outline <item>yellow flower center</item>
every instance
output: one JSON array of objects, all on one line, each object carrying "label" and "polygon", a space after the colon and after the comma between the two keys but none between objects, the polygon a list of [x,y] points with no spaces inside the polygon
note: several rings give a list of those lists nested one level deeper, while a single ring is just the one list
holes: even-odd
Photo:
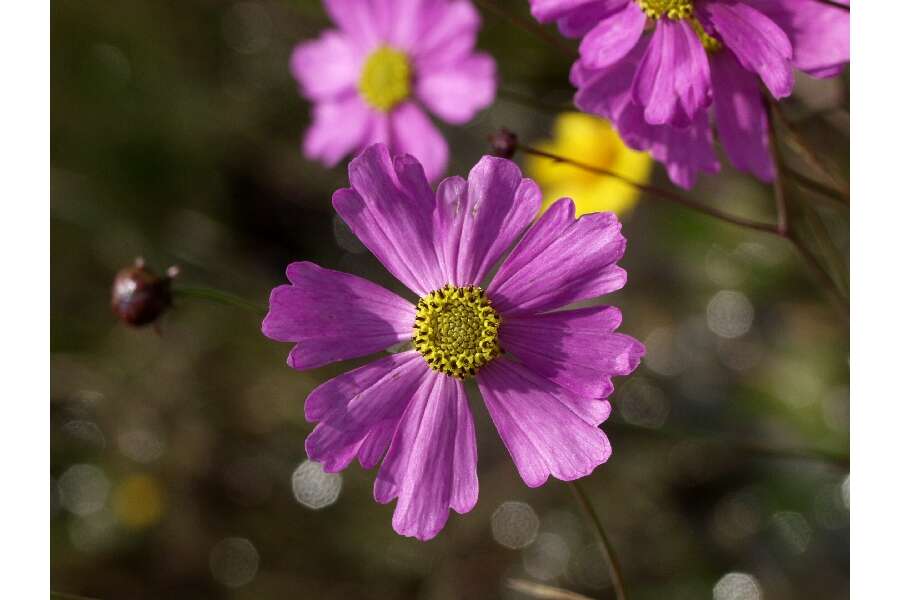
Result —
[{"label": "yellow flower center", "polygon": [[411,88],[412,67],[409,58],[405,53],[389,47],[383,46],[371,53],[364,64],[358,84],[358,90],[367,103],[376,109],[386,112],[410,96]]},{"label": "yellow flower center", "polygon": [[721,49],[721,42],[706,31],[694,14],[693,0],[637,0],[639,6],[648,17],[655,20],[665,17],[671,20],[687,20],[690,25],[700,40],[704,48],[710,53]]},{"label": "yellow flower center", "polygon": [[465,379],[476,374],[480,369],[502,352],[499,345],[498,336],[500,317],[481,287],[472,286],[458,287],[448,284],[442,288],[434,291],[419,300],[413,330],[413,341],[415,349],[420,352],[432,369],[460,379]]}]

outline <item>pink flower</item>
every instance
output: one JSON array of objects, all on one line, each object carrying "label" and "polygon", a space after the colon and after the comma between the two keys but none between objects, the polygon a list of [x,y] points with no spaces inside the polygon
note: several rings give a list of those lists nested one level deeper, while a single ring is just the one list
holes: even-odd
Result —
[{"label": "pink flower", "polygon": [[[375,353],[402,342],[411,342],[411,349],[377,359],[322,384],[306,398],[306,419],[319,423],[306,441],[307,454],[330,472],[343,470],[356,458],[365,469],[381,463],[374,487],[375,500],[385,503],[398,499],[392,523],[398,533],[427,541],[444,527],[451,509],[463,514],[474,507],[478,497],[477,452],[473,420],[462,381],[470,376],[477,382],[489,413],[525,484],[539,487],[551,476],[567,481],[586,476],[610,457],[612,447],[599,425],[609,416],[613,376],[627,375],[636,368],[645,350],[639,341],[617,332],[622,313],[613,306],[570,307],[574,304],[618,290],[626,284],[626,272],[617,265],[627,246],[614,213],[592,213],[576,219],[572,200],[559,199],[535,222],[542,201],[539,187],[507,159],[484,156],[466,178],[448,177],[433,192],[419,163],[409,155],[392,157],[383,144],[367,148],[349,164],[350,188],[338,190],[333,198],[334,209],[386,268],[419,299],[417,305],[367,280],[300,261],[287,266],[289,284],[275,287],[261,331],[271,339],[295,343],[287,363],[299,371]],[[497,267],[496,274],[487,284],[487,275]]]},{"label": "pink flower", "polygon": [[428,180],[434,180],[445,172],[448,155],[447,143],[424,111],[423,106],[448,123],[463,124],[493,101],[496,88],[495,63],[488,55],[474,51],[480,18],[469,0],[324,0],[325,8],[338,28],[325,31],[317,40],[297,45],[291,58],[291,70],[305,96],[314,103],[312,124],[305,135],[303,146],[306,157],[334,166],[344,157],[376,142],[386,143],[393,151],[412,154],[423,164]]},{"label": "pink flower", "polygon": [[625,142],[635,149],[646,150],[667,166],[671,180],[683,187],[692,187],[699,171],[717,172],[720,165],[713,151],[709,109],[715,114],[718,136],[733,165],[769,182],[774,175],[768,144],[768,125],[760,84],[764,85],[776,100],[792,94],[795,67],[817,77],[837,76],[849,59],[849,11],[814,0],[531,0],[532,13],[542,22],[556,21],[563,34],[581,38],[579,59],[572,68],[571,81],[579,89],[574,102],[582,110],[613,120]]}]

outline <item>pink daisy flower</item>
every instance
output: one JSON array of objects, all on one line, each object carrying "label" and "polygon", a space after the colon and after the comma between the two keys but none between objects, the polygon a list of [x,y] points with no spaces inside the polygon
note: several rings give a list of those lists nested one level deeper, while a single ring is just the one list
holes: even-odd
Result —
[{"label": "pink daisy flower", "polygon": [[338,28],[325,31],[317,40],[298,45],[291,56],[291,70],[305,96],[314,104],[311,127],[306,132],[303,143],[304,154],[329,166],[375,142],[387,143],[393,151],[413,154],[422,164],[430,181],[445,172],[448,156],[447,142],[426,114],[423,107],[450,124],[463,124],[493,101],[496,89],[495,62],[488,55],[473,51],[480,24],[478,15],[469,0],[324,0],[325,8]]},{"label": "pink daisy flower", "polygon": [[[484,156],[466,178],[448,177],[433,191],[418,160],[409,155],[392,157],[385,145],[376,144],[349,163],[350,188],[338,190],[333,197],[334,209],[385,267],[419,299],[415,304],[367,280],[300,261],[287,267],[288,284],[274,288],[262,330],[271,339],[295,343],[287,361],[291,367],[302,370],[378,352],[401,342],[410,342],[411,349],[380,358],[322,384],[308,396],[305,407],[307,420],[318,423],[306,441],[307,454],[330,472],[344,469],[356,458],[365,469],[381,463],[374,487],[375,500],[385,503],[398,499],[392,523],[398,533],[427,541],[445,526],[451,508],[461,514],[473,509],[478,497],[474,424],[462,381],[474,377],[491,417],[525,484],[540,487],[550,475],[565,481],[586,476],[611,456],[610,443],[599,426],[610,414],[611,377],[633,372],[645,350],[639,341],[615,331],[621,322],[621,311],[609,305],[570,309],[570,305],[618,290],[627,282],[624,270],[617,266],[627,246],[614,213],[593,213],[576,219],[573,201],[561,198],[534,222],[541,206],[541,190],[509,160]],[[511,250],[489,283],[485,279],[511,246]]]},{"label": "pink daisy flower", "polygon": [[768,145],[768,127],[760,81],[776,99],[792,94],[795,67],[817,77],[837,76],[849,59],[849,11],[814,0],[531,0],[532,13],[542,22],[556,21],[563,34],[582,38],[579,59],[572,68],[571,81],[579,89],[574,102],[582,110],[614,120],[624,140],[634,148],[648,151],[667,166],[671,180],[683,187],[692,187],[699,171],[717,172],[720,166],[713,149],[708,109],[713,109],[719,138],[733,165],[769,182],[775,176]]}]

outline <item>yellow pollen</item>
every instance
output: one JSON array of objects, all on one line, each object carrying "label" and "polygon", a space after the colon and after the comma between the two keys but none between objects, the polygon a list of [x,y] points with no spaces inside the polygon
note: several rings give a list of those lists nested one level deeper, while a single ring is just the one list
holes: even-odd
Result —
[{"label": "yellow pollen", "polygon": [[432,369],[460,379],[465,379],[474,375],[484,366],[502,352],[498,339],[500,317],[481,288],[473,286],[459,287],[449,284],[419,299],[413,331],[414,348],[420,353]]},{"label": "yellow pollen", "polygon": [[369,105],[383,112],[386,112],[410,96],[411,88],[412,66],[406,54],[390,47],[383,46],[371,53],[364,64],[358,84],[358,90]]},{"label": "yellow pollen", "polygon": [[687,20],[689,24],[701,42],[705,50],[712,52],[720,50],[722,46],[721,42],[707,32],[694,14],[693,0],[636,0],[639,6],[648,18],[655,20],[665,17],[671,20]]}]

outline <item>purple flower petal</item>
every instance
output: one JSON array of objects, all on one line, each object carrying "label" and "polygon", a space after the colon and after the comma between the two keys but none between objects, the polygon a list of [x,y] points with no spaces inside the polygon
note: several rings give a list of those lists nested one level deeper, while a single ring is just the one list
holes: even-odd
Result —
[{"label": "purple flower petal", "polygon": [[319,423],[305,441],[308,458],[321,463],[326,471],[332,472],[344,469],[358,454],[360,463],[367,468],[373,467],[384,454],[402,415],[414,394],[432,372],[417,352],[412,351],[388,356],[338,376],[317,387],[306,399],[305,410],[307,420]]},{"label": "purple flower petal", "polygon": [[458,177],[445,179],[438,187],[435,224],[437,251],[444,280],[455,285],[479,285],[496,262],[535,217],[541,205],[541,195],[538,187],[531,179],[523,179],[521,172],[514,162],[501,158],[485,156],[470,170],[468,182]]},{"label": "purple flower petal", "polygon": [[614,332],[621,323],[621,313],[616,307],[594,307],[546,314],[505,317],[500,330],[501,346],[519,359],[532,371],[553,381],[579,397],[604,398],[613,392],[611,377],[630,374],[638,365],[644,353],[644,346],[632,337]]},{"label": "purple flower petal", "polygon": [[577,38],[584,36],[602,19],[613,13],[620,11],[625,4],[632,0],[607,0],[590,2],[580,7],[570,10],[558,19],[557,25],[561,33],[566,37]]},{"label": "purple flower petal", "polygon": [[771,182],[774,177],[774,169],[769,149],[768,121],[756,77],[741,67],[728,49],[723,49],[711,58],[711,70],[714,87],[714,106],[719,138],[731,161],[737,168],[750,172],[763,181]]},{"label": "purple flower petal", "polygon": [[317,40],[297,45],[291,55],[290,68],[293,75],[300,85],[305,96],[313,100],[328,100],[350,93],[354,93],[361,66],[362,56],[342,32],[327,29]]},{"label": "purple flower petal", "polygon": [[649,38],[643,37],[623,59],[612,65],[603,69],[590,69],[580,60],[573,64],[570,75],[571,83],[579,88],[574,99],[576,106],[582,111],[615,120],[623,110],[631,104],[631,89],[637,68],[647,48]]},{"label": "purple flower petal", "polygon": [[607,14],[621,7],[624,2],[629,0],[530,0],[530,6],[532,14],[537,20],[543,23],[548,23],[567,16],[573,12],[591,8],[603,11]]},{"label": "purple flower petal", "polygon": [[850,60],[850,16],[849,11],[826,5],[818,0],[744,0],[768,16],[787,34],[793,49],[793,62],[794,66],[816,77],[829,77],[837,75]]},{"label": "purple flower petal", "polygon": [[457,1],[449,3],[426,2],[428,10],[422,16],[422,26],[417,33],[417,37],[411,51],[418,71],[424,72],[459,62],[471,53],[475,46],[481,18],[473,5],[467,1]]},{"label": "purple flower petal", "polygon": [[362,49],[371,49],[377,46],[383,38],[383,24],[380,12],[373,3],[367,0],[324,0],[324,6],[332,21],[338,24],[341,29],[349,34],[349,38]]},{"label": "purple flower petal", "polygon": [[458,63],[439,68],[423,71],[416,84],[416,96],[434,113],[448,123],[461,124],[471,120],[475,113],[491,104],[494,98],[496,87],[495,63],[489,55],[479,53],[470,55]]},{"label": "purple flower petal", "polygon": [[422,110],[412,102],[404,102],[391,112],[389,119],[392,149],[398,153],[407,153],[415,157],[422,165],[429,181],[433,181],[445,172],[448,158],[448,145],[440,132]]},{"label": "purple flower petal", "polygon": [[626,56],[639,40],[643,32],[647,17],[635,2],[628,2],[622,6],[621,10],[602,19],[583,39],[580,45],[580,53],[581,59],[589,68],[603,68],[614,64]]},{"label": "purple flower petal", "polygon": [[425,541],[432,538],[445,526],[451,508],[462,514],[472,509],[477,501],[478,485],[476,469],[477,455],[473,421],[460,380],[430,371],[404,412],[375,482],[375,500],[383,504],[397,497],[393,521],[395,532]]},{"label": "purple flower petal", "polygon": [[[609,415],[606,400],[586,400],[578,398],[519,364],[502,357],[492,362],[478,373],[477,380],[488,411],[524,482],[530,487],[539,487],[552,475],[560,480],[569,481],[588,475],[611,456],[611,448],[607,438],[594,421],[601,414]],[[583,409],[576,412],[572,407],[592,402],[604,404],[604,409],[590,411],[591,418],[586,421]]]},{"label": "purple flower petal", "polygon": [[774,96],[780,98],[789,96],[793,88],[794,80],[791,63],[792,53],[791,43],[784,31],[763,13],[746,4],[727,4],[716,2],[707,4],[706,9],[712,22],[727,48],[731,50],[744,68],[758,74]]},{"label": "purple flower petal", "polygon": [[685,20],[673,21],[665,18],[658,21],[646,53],[638,68],[632,90],[633,101],[645,108],[644,117],[648,124],[669,124],[685,126],[704,108],[711,103],[709,66],[706,52],[691,26]]},{"label": "purple flower petal", "polygon": [[295,262],[288,266],[287,275],[292,285],[277,286],[271,293],[269,311],[262,324],[262,333],[273,340],[297,342],[288,359],[288,364],[297,369],[311,369],[333,362],[370,354],[411,337],[416,308],[412,304],[380,286],[355,276],[325,269],[308,262]]},{"label": "purple flower petal", "polygon": [[312,113],[312,124],[305,134],[303,144],[304,155],[310,159],[319,160],[329,167],[333,167],[343,158],[361,146],[370,129],[372,113],[359,96],[353,94],[334,101],[325,101],[315,104]]},{"label": "purple flower petal", "polygon": [[486,292],[502,315],[542,312],[615,291],[625,285],[626,273],[615,264],[624,254],[626,242],[620,231],[621,225],[614,213],[596,213],[584,215],[576,220],[574,204],[569,198],[554,203],[530,229],[501,266]]},{"label": "purple flower petal", "polygon": [[434,196],[424,179],[424,175],[416,160],[409,156],[401,156],[392,161],[386,146],[377,144],[367,148],[349,164],[351,188],[338,190],[333,197],[333,207],[354,233],[395,277],[420,297],[444,285],[433,245],[432,221],[434,209]]},{"label": "purple flower petal", "polygon": [[657,160],[665,164],[670,179],[679,186],[688,189],[694,186],[699,172],[718,173],[720,166],[712,145],[712,135],[706,114],[700,113],[689,126],[682,128],[661,125],[657,126],[649,125],[644,121],[642,111],[634,105],[629,105],[619,116],[616,123],[623,140],[632,148],[648,151]]}]

